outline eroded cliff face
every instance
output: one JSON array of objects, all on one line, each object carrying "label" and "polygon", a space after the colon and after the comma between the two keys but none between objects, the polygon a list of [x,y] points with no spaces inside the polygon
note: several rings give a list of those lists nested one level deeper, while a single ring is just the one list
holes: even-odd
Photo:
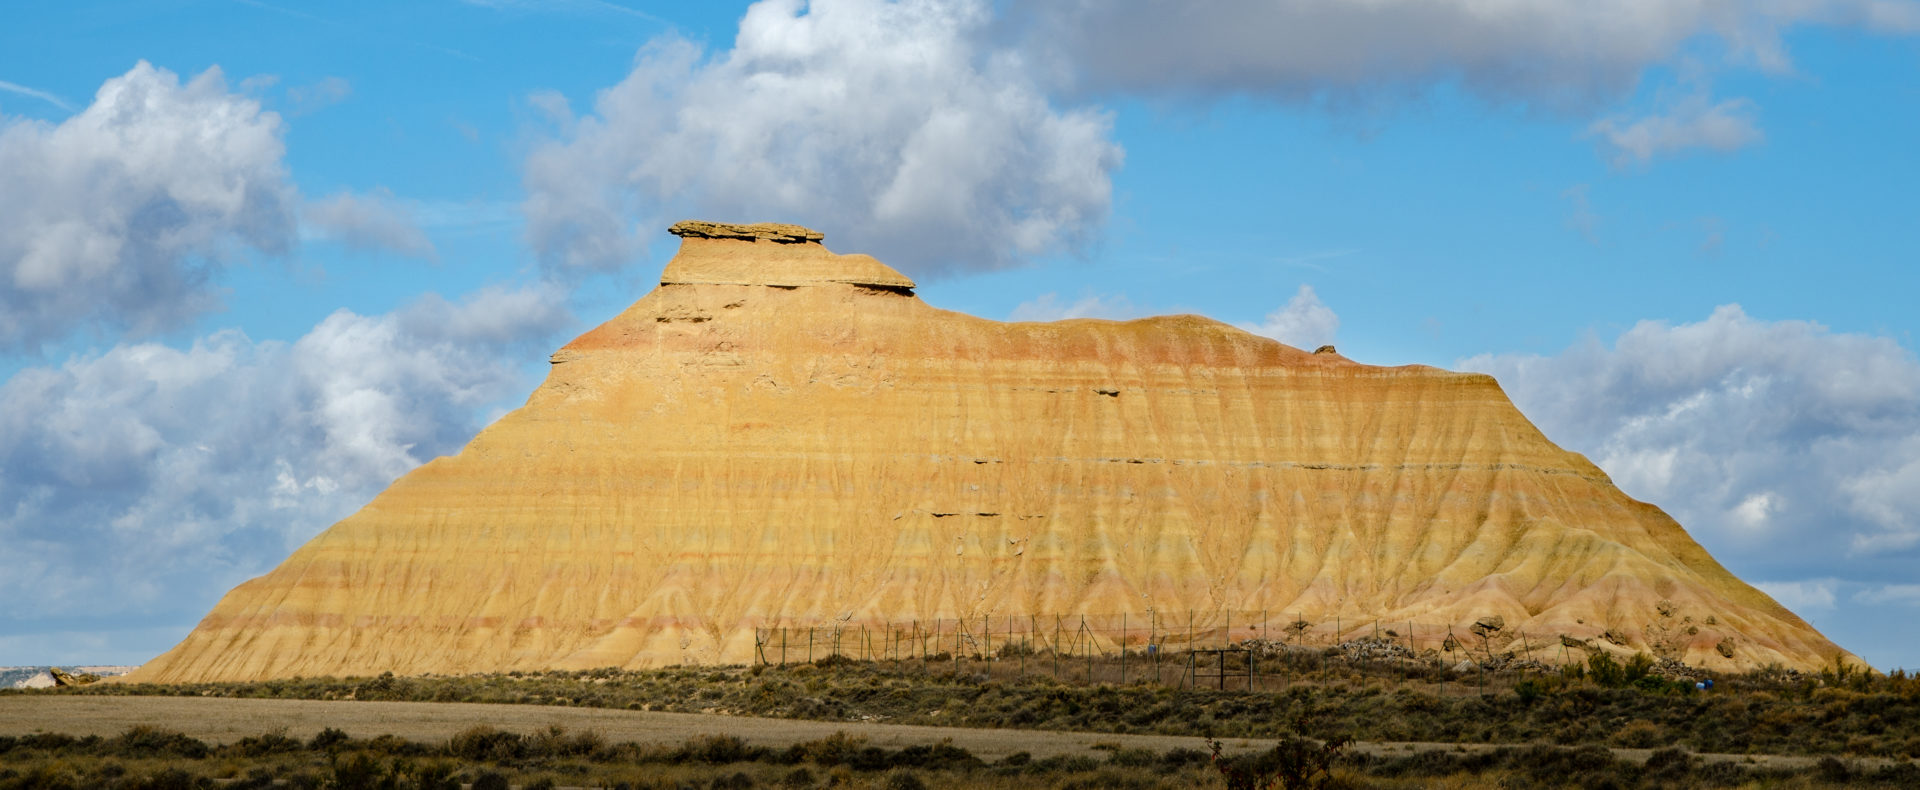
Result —
[{"label": "eroded cliff face", "polygon": [[1505,622],[1493,650],[1527,632],[1536,647],[1564,636],[1606,650],[1649,650],[1707,668],[1818,667],[1847,654],[1762,593],[1733,577],[1658,508],[1627,498],[1589,461],[1554,446],[1512,406],[1493,378],[1416,366],[1384,368],[1302,351],[1198,316],[1005,324],[932,308],[912,294],[913,282],[870,257],[833,255],[802,227],[682,225],[683,247],[654,292],[554,354],[551,375],[523,407],[484,430],[460,454],[427,463],[294,553],[277,570],[233,589],[183,643],[139,670],[133,680],[182,681],[333,675],[445,673],[752,660],[756,628],[1014,615],[1187,613],[1245,625],[1260,611],[1340,620],[1356,635],[1375,621],[1455,626],[1496,615]]}]

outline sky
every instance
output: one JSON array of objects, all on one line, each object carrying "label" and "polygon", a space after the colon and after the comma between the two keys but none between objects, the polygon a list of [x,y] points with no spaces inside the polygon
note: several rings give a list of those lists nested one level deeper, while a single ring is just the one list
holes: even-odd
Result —
[{"label": "sky", "polygon": [[795,222],[823,231],[831,249],[872,254],[913,276],[931,305],[1010,321],[1200,313],[1303,348],[1334,342],[1352,360],[1490,372],[1549,438],[1596,461],[1628,494],[1666,509],[1724,564],[1881,669],[1920,668],[1920,328],[1920,3],[1904,0],[1004,0],[845,0],[679,3],[632,0],[423,0],[411,3],[274,0],[104,0],[0,7],[0,664],[139,663],[172,646],[235,584],[262,573],[420,462],[451,453],[539,385],[548,352],[645,295],[677,243],[664,229],[679,218]]}]

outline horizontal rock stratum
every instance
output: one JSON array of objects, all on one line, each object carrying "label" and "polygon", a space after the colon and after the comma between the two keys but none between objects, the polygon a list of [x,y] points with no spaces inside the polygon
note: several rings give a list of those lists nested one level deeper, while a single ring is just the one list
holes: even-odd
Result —
[{"label": "horizontal rock stratum", "polygon": [[761,628],[1063,615],[1132,619],[1137,644],[1149,613],[1197,613],[1200,634],[1233,623],[1239,639],[1261,611],[1342,625],[1347,637],[1410,620],[1496,651],[1527,645],[1556,660],[1563,642],[1588,650],[1653,652],[1707,668],[1818,667],[1850,656],[1767,596],[1729,574],[1659,508],[1629,498],[1585,457],[1559,449],[1514,408],[1493,378],[1420,366],[1378,367],[1303,351],[1198,316],[1008,324],[937,309],[913,295],[914,282],[871,257],[829,253],[818,233],[792,225],[679,224],[682,246],[655,291],[555,353],[546,383],[457,454],[425,463],[264,575],[232,590],[180,645],[141,668],[131,679],[168,682],[336,675],[443,673],[752,661]]}]

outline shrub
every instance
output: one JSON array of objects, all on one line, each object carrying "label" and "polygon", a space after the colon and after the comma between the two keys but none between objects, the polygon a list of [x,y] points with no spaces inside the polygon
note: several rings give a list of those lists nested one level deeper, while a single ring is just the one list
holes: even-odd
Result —
[{"label": "shrub", "polygon": [[1633,748],[1649,748],[1660,745],[1666,741],[1664,729],[1653,723],[1645,720],[1635,720],[1623,727],[1614,737],[1615,742],[1622,746]]},{"label": "shrub", "polygon": [[1853,777],[1854,772],[1849,765],[1833,757],[1829,756],[1819,760],[1815,767],[1816,773],[1822,781],[1837,784],[1847,784]]},{"label": "shrub", "polygon": [[916,745],[905,747],[892,755],[889,761],[892,766],[904,768],[919,768],[931,770],[947,770],[966,769],[985,765],[982,761],[966,749],[955,746],[949,740],[935,745]]},{"label": "shrub", "polygon": [[417,790],[461,790],[461,785],[455,776],[456,770],[453,764],[441,760],[421,766],[414,773],[414,785]]},{"label": "shrub", "polygon": [[245,757],[255,758],[275,754],[300,751],[305,748],[301,742],[288,736],[283,732],[278,732],[254,736],[243,737],[230,748]]},{"label": "shrub", "polygon": [[883,787],[887,790],[926,790],[927,786],[923,780],[913,771],[901,769],[897,769],[887,774]]},{"label": "shrub", "polygon": [[730,735],[702,735],[688,740],[681,749],[679,756],[681,760],[717,765],[756,761],[770,754],[769,749],[750,745],[739,737]]},{"label": "shrub", "polygon": [[518,734],[502,731],[486,725],[476,725],[456,734],[448,743],[448,752],[454,757],[477,762],[498,762],[518,759],[525,756],[528,750],[525,740]]},{"label": "shrub", "polygon": [[528,755],[539,757],[589,756],[601,751],[606,745],[604,740],[596,731],[586,730],[570,735],[564,727],[551,726],[548,730],[525,739]]},{"label": "shrub", "polygon": [[1694,758],[1683,750],[1676,748],[1659,749],[1651,754],[1645,764],[1646,773],[1651,777],[1671,782],[1687,774],[1693,768]]},{"label": "shrub", "polygon": [[308,748],[315,751],[330,750],[344,744],[349,740],[349,736],[344,732],[336,728],[328,727],[316,734],[308,743]]},{"label": "shrub", "polygon": [[1207,739],[1214,763],[1229,790],[1262,790],[1275,787],[1291,790],[1298,788],[1324,788],[1332,781],[1332,764],[1350,741],[1337,737],[1320,744],[1303,738],[1287,737],[1268,752],[1247,756],[1229,757],[1222,755],[1222,743],[1212,738]]},{"label": "shrub", "polygon": [[129,790],[197,790],[211,787],[212,783],[204,777],[199,777],[179,768],[167,768],[141,780],[121,786]]},{"label": "shrub", "polygon": [[1597,652],[1588,658],[1586,675],[1600,686],[1608,688],[1617,688],[1626,684],[1624,668],[1609,654],[1604,652]]},{"label": "shrub", "polygon": [[355,752],[345,757],[334,759],[331,787],[341,790],[374,790],[378,781],[387,775],[386,767],[365,752]]},{"label": "shrub", "polygon": [[211,750],[205,743],[180,733],[143,725],[128,729],[111,745],[120,755],[131,757],[156,757],[171,756],[189,759],[201,759],[207,757]]},{"label": "shrub", "polygon": [[796,744],[788,750],[793,757],[792,762],[804,760],[826,767],[848,763],[866,745],[866,738],[850,736],[843,731],[839,731],[825,738]]},{"label": "shrub", "polygon": [[511,790],[510,784],[505,776],[497,772],[488,770],[481,773],[475,777],[471,785],[471,790]]}]

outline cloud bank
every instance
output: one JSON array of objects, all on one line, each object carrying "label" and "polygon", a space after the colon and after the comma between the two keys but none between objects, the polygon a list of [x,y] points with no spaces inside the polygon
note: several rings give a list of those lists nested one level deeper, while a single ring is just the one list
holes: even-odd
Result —
[{"label": "cloud bank", "polygon": [[1483,355],[1460,361],[1460,367],[1495,374],[1519,407],[1556,442],[1590,456],[1629,494],[1665,508],[1735,570],[1798,602],[1832,602],[1834,577],[1870,586],[1908,582],[1920,545],[1920,361],[1891,338],[1836,332],[1811,321],[1761,321],[1730,304],[1697,323],[1642,322],[1619,336],[1610,347],[1593,338],[1556,355]]},{"label": "cloud bank", "polygon": [[1026,9],[1019,34],[1034,57],[1051,65],[1054,78],[1083,91],[1188,97],[1242,94],[1285,100],[1395,98],[1452,83],[1488,100],[1521,102],[1561,110],[1582,110],[1623,97],[1649,67],[1672,62],[1692,45],[1710,43],[1719,60],[1778,70],[1789,67],[1781,36],[1798,25],[1841,25],[1888,33],[1920,33],[1920,5],[1900,0],[1797,0],[1790,2],[1746,2],[1742,0],[1600,0],[1595,2],[1450,0],[1062,0]]},{"label": "cloud bank", "polygon": [[558,96],[538,97],[536,102],[561,124],[560,135],[531,152],[524,171],[530,242],[553,270],[610,270],[633,262],[673,219],[694,216],[726,221],[793,221],[823,230],[831,247],[866,252],[917,275],[1003,267],[1082,244],[1105,219],[1111,202],[1111,176],[1122,156],[1104,112],[1054,107],[1017,54],[988,46],[991,6],[982,0],[817,0],[765,0],[748,9],[731,50],[709,56],[691,42],[671,37],[648,44],[625,79],[597,95],[591,112],[576,119]]},{"label": "cloud bank", "polygon": [[220,304],[210,275],[244,247],[274,254],[286,253],[294,239],[297,198],[283,164],[282,121],[251,99],[228,92],[222,73],[214,67],[184,84],[172,73],[141,62],[124,75],[105,81],[89,107],[57,125],[0,118],[0,269],[0,350],[32,349],[83,327],[139,335],[175,328]]},{"label": "cloud bank", "polygon": [[255,342],[234,329],[215,333],[182,350],[155,344],[124,344],[56,366],[27,368],[0,386],[0,503],[0,540],[10,560],[0,566],[0,596],[12,603],[0,618],[0,631],[18,632],[46,613],[196,617],[232,584],[270,567],[292,549],[426,459],[457,450],[478,429],[482,409],[509,405],[529,388],[514,360],[570,320],[555,292],[488,288],[456,304],[431,295],[392,313],[370,317],[339,310],[293,343]]}]

